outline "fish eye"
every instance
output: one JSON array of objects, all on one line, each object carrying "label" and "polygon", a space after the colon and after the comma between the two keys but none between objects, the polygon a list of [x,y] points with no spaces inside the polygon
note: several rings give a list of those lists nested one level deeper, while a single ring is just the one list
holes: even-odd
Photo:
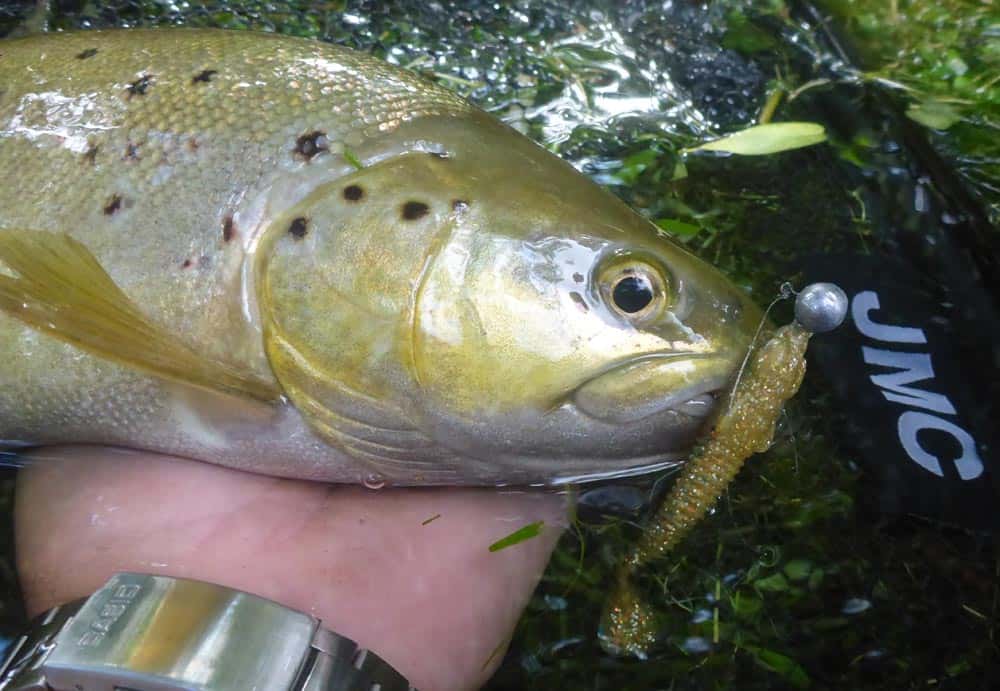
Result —
[{"label": "fish eye", "polygon": [[622,311],[628,313],[637,313],[647,306],[653,299],[654,295],[651,283],[645,276],[637,275],[628,275],[621,278],[615,285],[612,291],[612,297],[615,305]]},{"label": "fish eye", "polygon": [[633,322],[655,318],[666,304],[668,296],[668,281],[663,272],[654,266],[645,262],[627,258],[614,261],[600,271],[598,280],[601,292],[607,304],[617,313]]}]

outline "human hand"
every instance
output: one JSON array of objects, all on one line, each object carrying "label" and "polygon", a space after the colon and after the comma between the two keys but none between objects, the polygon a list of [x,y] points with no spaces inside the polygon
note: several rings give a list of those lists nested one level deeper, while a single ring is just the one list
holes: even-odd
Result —
[{"label": "human hand", "polygon": [[[474,489],[369,489],[272,478],[160,455],[94,447],[49,448],[35,454],[18,478],[15,514],[17,564],[29,615],[92,593],[115,571],[135,571],[206,580],[256,594],[321,618],[325,626],[376,652],[423,691],[478,688],[491,674],[565,524],[564,498],[539,492]],[[488,545],[537,519],[546,522],[541,535],[493,554]]]}]

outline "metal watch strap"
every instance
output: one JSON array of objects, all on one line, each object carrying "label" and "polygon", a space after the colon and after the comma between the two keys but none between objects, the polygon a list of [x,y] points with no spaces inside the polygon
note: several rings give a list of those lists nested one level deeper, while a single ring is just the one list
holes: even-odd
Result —
[{"label": "metal watch strap", "polygon": [[33,621],[28,631],[12,643],[0,669],[0,691],[243,691],[252,687],[264,691],[416,691],[384,660],[345,637],[323,628],[317,619],[256,596],[220,586],[184,579],[124,573],[115,575],[91,597],[51,609]]},{"label": "metal watch strap", "polygon": [[76,613],[87,599],[81,599],[74,602],[52,608],[35,618],[30,624],[27,632],[23,634],[10,645],[0,670],[0,691],[48,691],[49,687],[45,683],[44,674],[39,667],[46,654],[52,649],[55,637]]}]

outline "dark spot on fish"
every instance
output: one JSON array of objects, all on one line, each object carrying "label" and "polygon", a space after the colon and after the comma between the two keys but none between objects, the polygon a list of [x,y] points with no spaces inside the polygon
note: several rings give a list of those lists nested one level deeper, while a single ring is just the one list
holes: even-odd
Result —
[{"label": "dark spot on fish", "polygon": [[96,161],[96,157],[100,148],[96,145],[90,145],[87,150],[83,155],[83,160],[91,165],[95,165]]},{"label": "dark spot on fish", "polygon": [[192,262],[190,258],[188,258],[184,260],[182,264],[182,268],[189,268],[192,264]]},{"label": "dark spot on fish", "polygon": [[308,220],[304,217],[298,217],[293,220],[289,227],[288,232],[297,239],[304,238],[308,231]]},{"label": "dark spot on fish", "polygon": [[468,208],[469,204],[466,200],[459,199],[452,200],[452,209],[459,212],[464,211]]},{"label": "dark spot on fish", "polygon": [[352,184],[343,189],[343,195],[344,199],[354,202],[361,200],[364,196],[364,192],[363,188],[356,184]]},{"label": "dark spot on fish", "polygon": [[150,85],[152,79],[152,75],[142,75],[139,79],[131,83],[127,88],[127,97],[130,98],[137,96],[145,95]]},{"label": "dark spot on fish", "polygon": [[232,215],[226,215],[223,220],[223,240],[228,243],[236,236],[236,229]]},{"label": "dark spot on fish", "polygon": [[126,149],[123,156],[123,160],[128,161],[135,161],[139,160],[139,147],[130,141],[126,145]]},{"label": "dark spot on fish", "polygon": [[313,131],[299,137],[296,141],[294,153],[308,161],[320,153],[328,150],[328,144],[325,133],[321,131]]},{"label": "dark spot on fish", "polygon": [[192,84],[201,83],[207,83],[211,81],[212,76],[219,72],[216,70],[210,70],[206,69],[196,75],[192,79]]},{"label": "dark spot on fish", "polygon": [[570,297],[580,310],[585,313],[589,311],[589,307],[581,294],[575,291],[569,293]]},{"label": "dark spot on fish", "polygon": [[575,272],[572,277],[575,282],[579,283],[583,283],[584,281],[584,277],[581,273],[577,272]]},{"label": "dark spot on fish", "polygon": [[122,205],[122,197],[116,193],[107,201],[103,208],[104,215],[112,215],[120,209]]},{"label": "dark spot on fish", "polygon": [[433,157],[439,159],[447,159],[451,156],[446,152],[440,151],[427,152]]},{"label": "dark spot on fish", "polygon": [[419,201],[407,201],[402,208],[402,217],[406,220],[416,220],[428,214],[429,208],[427,204]]},{"label": "dark spot on fish", "polygon": [[193,136],[187,140],[187,148],[192,151],[196,151],[199,149],[200,145],[197,140]]},{"label": "dark spot on fish", "polygon": [[98,52],[98,48],[88,48],[77,54],[75,56],[77,59],[84,60],[95,56]]}]

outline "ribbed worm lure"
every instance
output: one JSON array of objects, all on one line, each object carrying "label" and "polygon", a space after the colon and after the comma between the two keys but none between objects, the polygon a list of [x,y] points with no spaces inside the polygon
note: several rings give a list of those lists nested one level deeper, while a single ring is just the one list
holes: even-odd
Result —
[{"label": "ribbed worm lure", "polygon": [[[628,654],[644,659],[656,637],[651,608],[636,591],[632,578],[641,567],[669,552],[714,505],[750,455],[765,451],[771,444],[777,419],[784,403],[798,391],[805,372],[805,351],[811,334],[835,329],[846,316],[847,297],[837,285],[816,282],[797,293],[794,322],[778,329],[771,338],[748,357],[747,365],[731,391],[729,402],[705,442],[695,450],[638,543],[619,566],[615,588],[606,605],[600,633],[602,644],[606,650],[615,654]],[[793,293],[789,286],[778,299]]]}]

